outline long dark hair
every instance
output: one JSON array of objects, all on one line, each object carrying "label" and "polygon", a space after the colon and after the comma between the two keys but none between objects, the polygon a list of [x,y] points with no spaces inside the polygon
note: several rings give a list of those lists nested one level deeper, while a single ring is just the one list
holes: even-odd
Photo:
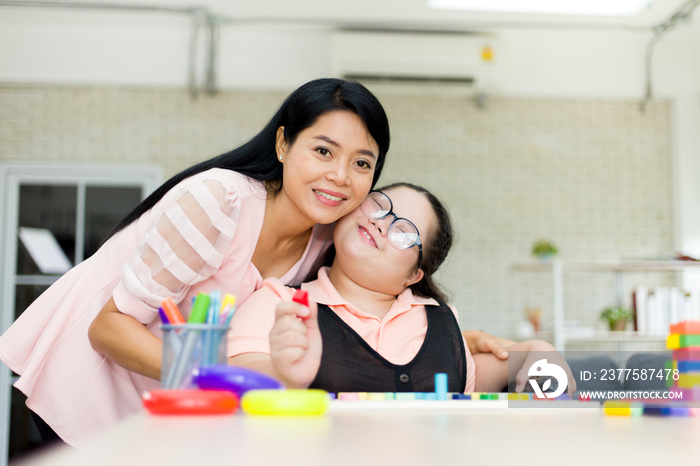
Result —
[{"label": "long dark hair", "polygon": [[[426,298],[434,298],[446,302],[450,301],[444,289],[434,280],[433,275],[445,260],[453,243],[453,228],[451,218],[445,205],[433,194],[423,187],[407,182],[397,182],[377,189],[383,191],[400,187],[405,187],[423,194],[429,202],[437,219],[437,224],[430,241],[423,243],[423,256],[421,268],[424,273],[423,278],[418,282],[410,286],[413,293]],[[324,266],[331,267],[336,254],[335,245],[332,245],[317,261],[303,282],[311,281],[317,278],[319,269]]]},{"label": "long dark hair", "polygon": [[379,148],[372,185],[375,185],[381,174],[390,141],[388,118],[380,102],[369,90],[359,83],[333,78],[324,78],[311,81],[303,85],[290,94],[267,124],[258,134],[242,145],[230,151],[192,166],[175,175],[160,186],[119,222],[105,240],[109,238],[127,226],[155,205],[167,192],[184,179],[212,168],[222,168],[238,172],[254,179],[267,182],[268,191],[272,196],[282,189],[282,172],[283,165],[278,162],[275,148],[277,129],[283,125],[285,141],[290,145],[294,143],[299,133],[314,124],[320,115],[336,110],[348,110],[359,116]]}]

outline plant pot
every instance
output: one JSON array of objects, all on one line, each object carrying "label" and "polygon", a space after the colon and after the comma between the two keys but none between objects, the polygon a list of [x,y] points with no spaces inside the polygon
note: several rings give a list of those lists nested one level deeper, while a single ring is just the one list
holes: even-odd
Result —
[{"label": "plant pot", "polygon": [[627,325],[627,321],[625,320],[617,320],[619,321],[611,322],[610,325],[610,330],[613,331],[623,331],[625,330]]},{"label": "plant pot", "polygon": [[542,262],[550,262],[553,258],[555,255],[551,253],[540,253],[542,254],[537,254],[535,255],[536,259]]}]

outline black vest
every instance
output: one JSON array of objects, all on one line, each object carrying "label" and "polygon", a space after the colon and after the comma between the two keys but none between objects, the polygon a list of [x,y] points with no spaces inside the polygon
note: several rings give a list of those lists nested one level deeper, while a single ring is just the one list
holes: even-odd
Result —
[{"label": "black vest", "polygon": [[323,342],[323,351],[319,370],[310,388],[320,388],[333,393],[344,392],[435,392],[435,373],[446,373],[448,377],[448,391],[461,393],[465,390],[467,372],[465,350],[462,335],[454,315],[447,305],[441,302],[440,306],[426,306],[428,324],[425,339],[417,355],[406,365],[397,365],[389,362],[368,345],[357,333],[326,305],[318,304],[318,320]]}]

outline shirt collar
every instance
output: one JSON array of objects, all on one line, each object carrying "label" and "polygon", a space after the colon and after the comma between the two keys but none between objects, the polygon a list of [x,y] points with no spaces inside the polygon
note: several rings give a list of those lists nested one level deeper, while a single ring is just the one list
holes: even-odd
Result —
[{"label": "shirt collar", "polygon": [[[308,291],[310,299],[329,306],[343,305],[349,307],[354,307],[345,298],[340,295],[331,282],[328,276],[329,267],[322,267],[318,273],[318,278],[311,282],[302,285],[302,289]],[[413,294],[411,289],[407,287],[397,298],[396,302],[392,307],[396,307],[398,303],[402,307],[409,308],[413,306],[421,306],[438,305],[438,302],[432,298],[424,298]]]}]

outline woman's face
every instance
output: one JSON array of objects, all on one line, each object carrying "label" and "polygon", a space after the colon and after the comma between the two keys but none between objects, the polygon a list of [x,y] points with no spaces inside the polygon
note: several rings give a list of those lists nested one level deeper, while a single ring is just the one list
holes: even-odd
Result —
[{"label": "woman's face", "polygon": [[[336,256],[332,268],[338,267],[355,282],[368,289],[393,295],[397,295],[410,285],[419,281],[423,276],[422,270],[416,269],[418,260],[419,250],[417,245],[407,249],[398,249],[389,242],[387,234],[394,217],[390,215],[378,220],[371,220],[358,208],[337,223],[334,234],[334,241],[336,249]],[[423,194],[407,187],[397,187],[383,191],[392,201],[393,211],[397,216],[410,220],[418,229],[421,241],[424,245],[430,240],[437,220],[431,204]]]},{"label": "woman's face", "polygon": [[377,144],[366,129],[362,120],[355,114],[349,111],[334,111],[319,116],[313,125],[300,132],[293,144],[289,145],[284,141],[283,128],[278,128],[277,143],[278,161],[284,164],[282,194],[312,223],[330,224],[357,208],[368,193],[371,187],[379,151]]}]

